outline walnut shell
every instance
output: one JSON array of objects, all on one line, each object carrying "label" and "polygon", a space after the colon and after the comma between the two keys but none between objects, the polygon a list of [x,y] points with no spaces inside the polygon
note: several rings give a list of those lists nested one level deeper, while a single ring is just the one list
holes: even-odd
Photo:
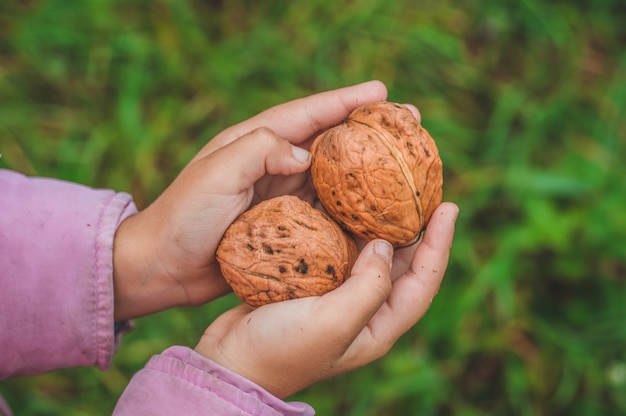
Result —
[{"label": "walnut shell", "polygon": [[218,247],[216,255],[223,275],[237,296],[249,305],[254,306],[296,298],[321,295],[336,288],[348,278],[357,256],[357,248],[354,239],[346,234],[332,219],[306,202],[294,196],[280,196],[260,203],[242,214],[226,231]]},{"label": "walnut shell", "polygon": [[442,163],[434,140],[405,106],[389,102],[378,102],[356,108],[343,123],[320,134],[312,145],[312,181],[321,203],[330,216],[357,236],[369,241],[375,238],[382,238],[397,246],[412,242],[419,236],[442,199]]}]

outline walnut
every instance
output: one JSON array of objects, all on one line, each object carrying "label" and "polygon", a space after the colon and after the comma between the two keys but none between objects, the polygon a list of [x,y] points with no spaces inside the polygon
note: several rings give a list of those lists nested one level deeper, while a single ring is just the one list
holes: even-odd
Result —
[{"label": "walnut", "polygon": [[408,244],[417,238],[442,200],[442,163],[434,140],[404,105],[388,102],[378,102],[356,108],[343,123],[320,134],[315,140],[311,148],[313,156],[311,169],[312,181],[321,203],[330,216],[357,236],[369,241],[375,238],[382,238],[397,246]]},{"label": "walnut", "polygon": [[237,296],[248,304],[255,307],[268,303],[309,296],[321,295],[337,287],[348,278],[357,256],[357,248],[354,239],[343,231],[340,226],[325,214],[295,196],[281,196],[260,203],[242,214],[226,231],[218,247],[216,255],[223,275]]}]

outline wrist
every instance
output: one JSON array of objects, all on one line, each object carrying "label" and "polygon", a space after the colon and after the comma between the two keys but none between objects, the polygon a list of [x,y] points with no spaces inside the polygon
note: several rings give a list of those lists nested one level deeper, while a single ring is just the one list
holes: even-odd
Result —
[{"label": "wrist", "polygon": [[144,218],[141,212],[124,220],[119,226],[114,238],[113,254],[114,313],[116,322],[135,318],[165,309],[173,305],[166,305],[168,288],[158,272],[157,264],[149,253],[155,252],[152,247],[154,236],[149,235],[144,231],[152,228],[141,226]]}]

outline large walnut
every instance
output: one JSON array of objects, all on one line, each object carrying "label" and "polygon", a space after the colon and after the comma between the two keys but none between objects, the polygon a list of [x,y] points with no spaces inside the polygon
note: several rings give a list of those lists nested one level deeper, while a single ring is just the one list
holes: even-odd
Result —
[{"label": "large walnut", "polygon": [[322,212],[313,208],[306,202],[294,196],[281,196],[260,203],[242,214],[227,230],[218,247],[216,255],[223,275],[237,296],[252,307],[274,302],[309,296],[321,295],[337,287],[347,279],[357,255],[357,248],[354,239],[343,231],[340,226]]},{"label": "large walnut", "polygon": [[382,238],[396,245],[402,245],[412,242],[425,227],[436,207],[440,204],[442,197],[442,163],[434,140],[405,106],[389,102],[378,102],[356,108],[343,123],[324,132],[315,139],[311,149],[313,155],[311,171],[312,180],[320,201],[330,216],[356,235],[367,240]]}]

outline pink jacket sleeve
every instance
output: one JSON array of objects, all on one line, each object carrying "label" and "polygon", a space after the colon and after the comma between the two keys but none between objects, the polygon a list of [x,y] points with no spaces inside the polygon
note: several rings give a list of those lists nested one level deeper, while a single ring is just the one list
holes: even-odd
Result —
[{"label": "pink jacket sleeve", "polygon": [[129,195],[108,190],[96,190],[76,184],[45,178],[28,178],[12,171],[0,170],[0,321],[0,379],[18,375],[36,374],[59,368],[82,366],[96,366],[102,369],[109,367],[115,348],[113,313],[112,244],[115,231],[123,219],[137,211]]},{"label": "pink jacket sleeve", "polygon": [[315,414],[313,408],[302,402],[285,402],[277,398],[250,381],[218,365],[186,347],[174,346],[151,359],[143,369],[134,376],[118,403],[113,415],[118,416],[144,414],[157,415],[232,415],[277,416],[281,415],[292,416],[309,416]]},{"label": "pink jacket sleeve", "polygon": [[[137,211],[130,195],[109,190],[98,190],[72,183],[42,178],[29,178],[14,172],[0,169],[0,380],[13,376],[43,373],[54,369],[81,366],[96,366],[102,369],[108,368],[119,341],[114,332],[113,309],[112,249],[115,231],[123,220]],[[146,367],[134,376],[115,409],[117,415],[136,414],[313,415],[313,409],[304,403],[285,403],[249,381],[219,366],[185,347],[172,347],[149,361]],[[0,414],[8,411],[0,396]]]}]

